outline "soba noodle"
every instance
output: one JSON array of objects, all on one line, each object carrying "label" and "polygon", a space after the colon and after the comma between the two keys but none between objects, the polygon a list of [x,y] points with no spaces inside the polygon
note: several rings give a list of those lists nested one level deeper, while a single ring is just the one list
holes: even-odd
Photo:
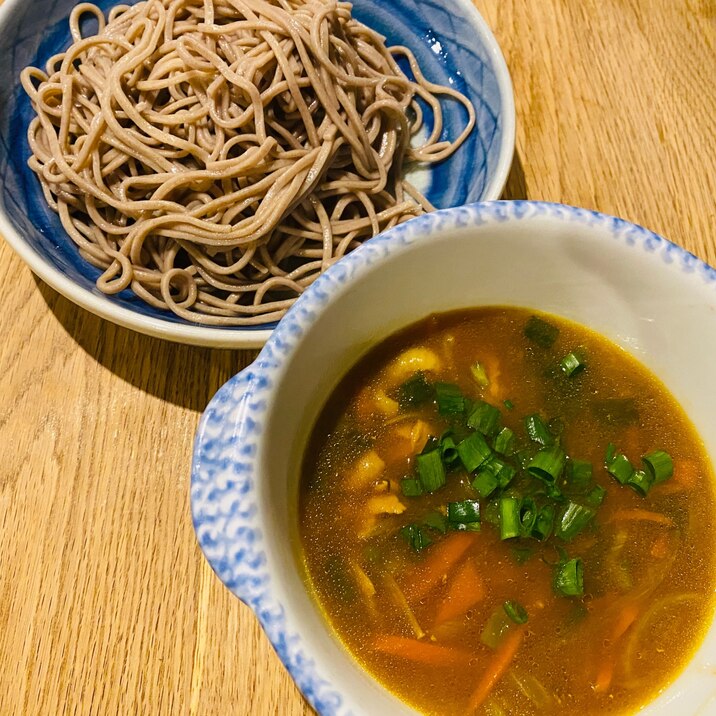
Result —
[{"label": "soba noodle", "polygon": [[[29,126],[30,166],[39,178],[45,198],[86,260],[103,271],[96,286],[109,295],[129,288],[148,303],[200,324],[247,325],[276,320],[320,273],[363,240],[433,207],[404,178],[405,162],[438,162],[450,155],[474,128],[474,107],[461,93],[425,80],[411,51],[404,47],[386,48],[382,36],[352,18],[350,4],[331,0],[148,0],[112,8],[106,21],[100,9],[86,2],[75,7],[69,19],[73,45],[48,61],[46,70],[26,67],[21,80],[37,114]],[[443,129],[439,95],[460,102],[468,112],[465,127],[452,142],[439,140]],[[431,109],[434,124],[428,138],[412,147],[424,122],[418,97]],[[96,35],[83,37],[79,23],[89,13],[100,25]],[[408,60],[415,81],[404,76],[395,59],[401,56]]]}]

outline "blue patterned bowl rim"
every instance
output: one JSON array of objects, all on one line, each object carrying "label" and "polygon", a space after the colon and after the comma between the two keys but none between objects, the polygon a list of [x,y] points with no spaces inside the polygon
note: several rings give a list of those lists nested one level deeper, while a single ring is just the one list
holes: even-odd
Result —
[{"label": "blue patterned bowl rim", "polygon": [[675,270],[690,274],[710,287],[716,287],[716,270],[679,246],[645,228],[599,212],[553,203],[526,201],[499,201],[478,203],[428,214],[396,227],[365,243],[318,279],[288,312],[253,363],[229,380],[211,400],[200,421],[194,445],[191,481],[191,509],[197,540],[210,565],[224,584],[253,610],[279,656],[307,700],[323,716],[345,716],[354,712],[323,674],[320,666],[306,650],[300,633],[288,628],[284,608],[272,592],[272,579],[267,567],[264,538],[258,519],[254,477],[256,449],[264,428],[268,393],[311,325],[334,297],[378,263],[406,251],[413,243],[429,241],[434,234],[455,228],[493,223],[518,222],[539,217],[606,230],[613,239],[638,251],[655,254]]},{"label": "blue patterned bowl rim", "polygon": [[[31,228],[20,232],[4,204],[2,183],[7,183],[12,197],[20,196],[23,178],[16,179],[6,164],[5,154],[18,151],[24,146],[24,137],[0,138],[0,234],[37,276],[69,300],[98,316],[135,331],[163,339],[187,344],[226,348],[259,348],[267,341],[274,327],[274,323],[232,328],[197,325],[148,307],[133,297],[124,298],[125,292],[111,298],[89,288],[84,275],[85,286],[58,268],[48,256],[48,251],[62,252],[68,239],[64,233],[50,246],[45,235],[62,230],[55,216],[49,218],[52,228],[44,229],[31,219],[24,219]],[[403,0],[404,14],[419,1],[434,20],[434,27],[420,42],[431,43],[430,50],[422,48],[429,55],[441,56],[440,42],[435,33],[443,30],[455,34],[451,40],[463,63],[480,66],[479,78],[469,81],[476,100],[485,107],[486,116],[493,112],[482,89],[488,75],[496,107],[494,117],[498,140],[481,149],[489,158],[490,168],[483,167],[479,181],[473,177],[475,187],[484,181],[483,191],[476,197],[467,180],[467,198],[459,202],[450,201],[448,205],[469,201],[497,199],[505,186],[512,162],[515,139],[515,109],[512,85],[508,69],[498,44],[486,23],[470,0],[449,0],[450,6],[430,0]],[[9,64],[15,64],[15,44],[24,46],[32,39],[25,36],[10,40],[8,26],[13,12],[28,0],[5,0],[0,6],[0,37],[5,39],[5,47],[12,50]],[[362,0],[356,3],[356,11],[363,13],[364,19],[390,18],[391,6],[384,0]],[[14,107],[19,89],[11,87],[0,91]],[[459,83],[465,80],[458,65],[454,61],[451,70]],[[471,176],[466,163],[475,161],[463,158],[460,165]],[[88,264],[82,271],[88,275],[96,270]],[[94,0],[102,7],[111,4],[110,0]],[[54,15],[59,0],[54,0],[50,15]],[[36,237],[22,235],[34,230]],[[447,166],[440,171],[452,174]],[[45,32],[55,32],[48,27]],[[439,185],[436,191],[442,195]]]}]

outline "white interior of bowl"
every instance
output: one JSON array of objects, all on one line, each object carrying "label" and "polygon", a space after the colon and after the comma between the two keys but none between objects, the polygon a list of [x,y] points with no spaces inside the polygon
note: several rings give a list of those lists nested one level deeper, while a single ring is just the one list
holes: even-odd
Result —
[{"label": "white interior of bowl", "polygon": [[[358,714],[413,713],[366,676],[329,630],[302,582],[295,551],[289,544],[287,533],[296,538],[297,479],[304,442],[329,391],[366,348],[403,326],[434,312],[480,305],[516,305],[549,311],[596,329],[637,357],[665,382],[696,425],[710,455],[716,455],[716,372],[711,368],[716,349],[716,290],[696,267],[665,242],[651,253],[641,245],[630,245],[604,224],[572,223],[544,215],[527,220],[451,228],[427,240],[423,236],[363,270],[358,279],[338,289],[281,368],[268,413],[266,436],[257,462],[262,468],[257,490],[277,597],[285,605],[287,619],[300,634],[325,675]],[[712,627],[702,647],[680,678],[642,712],[650,715],[695,714],[707,708],[716,690],[716,629]]]}]

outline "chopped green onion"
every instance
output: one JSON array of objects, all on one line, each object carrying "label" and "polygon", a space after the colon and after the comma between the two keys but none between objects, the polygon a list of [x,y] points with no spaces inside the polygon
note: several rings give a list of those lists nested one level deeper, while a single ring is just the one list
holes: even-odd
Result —
[{"label": "chopped green onion", "polygon": [[503,608],[508,617],[516,624],[520,625],[525,624],[528,620],[528,614],[525,608],[517,601],[508,600],[503,603]]},{"label": "chopped green onion", "polygon": [[409,524],[401,529],[400,532],[401,536],[405,539],[414,551],[419,552],[432,543],[431,539],[417,524]]},{"label": "chopped green onion", "polygon": [[503,401],[503,403],[504,407],[508,410],[512,410],[514,408],[514,404],[512,400],[508,399],[507,399]]},{"label": "chopped green onion", "polygon": [[448,524],[446,516],[436,511],[427,514],[423,519],[423,524],[427,527],[443,534],[447,533]]},{"label": "chopped green onion", "polygon": [[543,348],[548,348],[552,346],[556,340],[559,334],[559,328],[536,316],[531,316],[526,325],[524,331],[524,335],[531,341]]},{"label": "chopped green onion", "polygon": [[433,451],[439,448],[440,444],[440,440],[436,436],[430,435],[427,439],[425,444],[422,449],[421,454],[425,454]]},{"label": "chopped green onion", "polygon": [[542,507],[537,514],[535,522],[531,532],[531,536],[540,541],[544,541],[548,539],[553,530],[556,511],[554,505],[548,504]]},{"label": "chopped green onion", "polygon": [[434,385],[439,414],[444,415],[459,414],[463,412],[465,408],[465,399],[457,385],[443,382],[439,382]]},{"label": "chopped green onion", "polygon": [[410,477],[401,480],[400,485],[402,494],[407,497],[416,497],[421,496],[424,492],[423,487],[419,479]]},{"label": "chopped green onion", "polygon": [[614,459],[616,455],[616,447],[613,443],[609,443],[606,450],[605,459],[605,464],[608,468],[609,465]]},{"label": "chopped green onion", "polygon": [[506,488],[516,474],[517,470],[511,465],[500,459],[499,457],[492,455],[484,462],[480,469],[480,472],[486,471],[498,479],[498,485],[502,488]]},{"label": "chopped green onion", "polygon": [[526,469],[534,454],[531,450],[524,449],[520,449],[514,453],[514,457],[518,462],[522,469]]},{"label": "chopped green onion", "polygon": [[507,615],[502,604],[490,615],[480,637],[483,644],[494,650],[498,648],[504,636],[512,627],[511,619]]},{"label": "chopped green onion", "polygon": [[470,367],[473,377],[478,384],[483,388],[488,387],[490,382],[488,377],[484,366],[478,361]]},{"label": "chopped green onion", "polygon": [[625,484],[630,487],[642,497],[645,497],[654,483],[654,476],[649,471],[635,470],[627,480]]},{"label": "chopped green onion", "polygon": [[614,456],[607,466],[607,470],[619,483],[623,485],[627,483],[634,473],[634,469],[629,460],[624,454],[619,453]]},{"label": "chopped green onion", "polygon": [[554,438],[544,422],[538,414],[533,414],[524,418],[524,423],[527,434],[531,440],[545,446],[550,445],[554,443]]},{"label": "chopped green onion", "polygon": [[527,497],[521,500],[519,511],[519,515],[521,535],[526,537],[531,535],[537,516],[537,508],[534,499]]},{"label": "chopped green onion", "polygon": [[586,492],[591,484],[593,472],[592,464],[588,462],[579,460],[569,460],[566,467],[566,471],[565,475],[567,483],[570,489],[580,492]]},{"label": "chopped green onion", "polygon": [[560,503],[565,502],[566,499],[562,491],[556,483],[545,482],[544,487],[544,491],[547,497],[556,502]]},{"label": "chopped green onion", "polygon": [[560,477],[565,466],[566,458],[565,452],[558,445],[554,445],[542,449],[534,456],[528,465],[527,470],[532,476],[542,480],[548,484],[553,483]]},{"label": "chopped green onion", "polygon": [[450,524],[465,523],[471,523],[480,522],[480,511],[479,502],[475,500],[465,500],[461,501],[448,503],[447,508],[447,519]]},{"label": "chopped green onion", "polygon": [[674,465],[670,455],[664,451],[658,450],[641,457],[647,472],[652,475],[654,484],[658,484],[670,478],[673,474]]},{"label": "chopped green onion", "polygon": [[498,478],[488,470],[481,470],[477,475],[471,484],[472,488],[483,498],[487,498],[496,490],[499,485]]},{"label": "chopped green onion", "polygon": [[416,456],[416,463],[418,476],[424,491],[430,493],[434,492],[443,486],[446,481],[446,476],[439,449]]},{"label": "chopped green onion", "polygon": [[595,517],[596,511],[590,507],[584,506],[573,502],[569,502],[562,512],[557,522],[555,533],[560,538],[565,541],[570,541],[580,533]]},{"label": "chopped green onion", "polygon": [[467,425],[472,428],[477,430],[484,435],[491,436],[497,433],[500,429],[501,415],[499,409],[483,401],[478,401],[471,412],[467,421]]},{"label": "chopped green onion", "polygon": [[500,535],[502,540],[513,538],[519,536],[520,532],[520,517],[519,513],[520,503],[519,499],[512,497],[502,497],[500,500]]},{"label": "chopped green onion", "polygon": [[494,448],[496,452],[505,455],[511,454],[514,442],[514,433],[509,427],[505,427],[496,435],[494,442]]},{"label": "chopped green onion", "polygon": [[398,394],[398,401],[401,409],[421,405],[435,398],[433,387],[426,378],[423,372],[418,372],[400,386]]},{"label": "chopped green onion", "polygon": [[582,371],[587,366],[582,355],[581,356],[581,351],[572,351],[562,358],[560,362],[560,367],[564,374],[569,377],[573,377]]},{"label": "chopped green onion", "polygon": [[441,437],[439,447],[442,459],[445,465],[452,468],[459,460],[459,455],[457,450],[457,446],[451,434],[447,433]]},{"label": "chopped green onion", "polygon": [[553,580],[553,585],[556,592],[563,596],[580,596],[584,593],[583,572],[583,567],[581,559],[576,558],[561,562],[556,567]]},{"label": "chopped green onion", "polygon": [[585,502],[588,506],[596,508],[601,505],[606,495],[606,490],[599,485],[595,485],[586,495],[584,499]]},{"label": "chopped green onion", "polygon": [[472,472],[482,465],[492,454],[492,452],[484,437],[479,432],[475,432],[462,441],[457,445],[457,449],[460,459],[468,473]]},{"label": "chopped green onion", "polygon": [[481,522],[474,522],[472,523],[459,523],[451,524],[452,529],[459,531],[464,531],[477,532],[481,531]]}]

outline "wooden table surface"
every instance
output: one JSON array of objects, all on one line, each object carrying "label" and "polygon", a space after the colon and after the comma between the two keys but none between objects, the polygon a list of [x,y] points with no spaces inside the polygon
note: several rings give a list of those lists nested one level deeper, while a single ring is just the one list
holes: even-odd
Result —
[{"label": "wooden table surface", "polygon": [[[247,608],[225,590],[202,557],[194,538],[189,509],[189,473],[192,439],[201,410],[223,382],[253,359],[253,351],[230,352],[177,346],[117,328],[76,307],[34,278],[4,242],[0,242],[0,283],[4,289],[0,331],[0,714],[179,714],[294,715],[311,713]],[[716,266],[716,0],[476,0],[500,42],[514,81],[518,122],[516,158],[505,196],[566,202],[615,214],[650,227]]]}]

